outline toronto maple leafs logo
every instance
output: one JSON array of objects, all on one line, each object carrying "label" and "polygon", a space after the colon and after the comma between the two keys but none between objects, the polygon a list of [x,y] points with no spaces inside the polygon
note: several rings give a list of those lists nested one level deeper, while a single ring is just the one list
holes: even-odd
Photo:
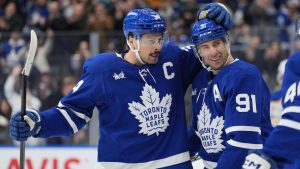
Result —
[{"label": "toronto maple leafs logo", "polygon": [[222,130],[224,126],[224,121],[222,115],[221,117],[217,116],[211,121],[211,115],[210,111],[205,103],[203,103],[202,107],[198,116],[197,115],[198,119],[197,129],[196,133],[201,140],[202,144],[204,148],[207,153],[217,153],[221,151],[225,148],[223,144],[222,145],[223,140],[221,139],[221,135],[223,132]]},{"label": "toronto maple leafs logo", "polygon": [[119,74],[115,73],[114,74],[113,76],[115,80],[124,79],[126,78],[124,73],[122,70]]},{"label": "toronto maple leafs logo", "polygon": [[150,15],[156,20],[157,20],[161,19],[160,15],[156,14],[154,15]]},{"label": "toronto maple leafs logo", "polygon": [[135,12],[130,12],[126,15],[128,16],[133,15],[133,16],[137,16],[138,14]]},{"label": "toronto maple leafs logo", "polygon": [[139,120],[141,129],[140,128],[139,134],[141,133],[146,135],[148,136],[154,134],[159,135],[160,133],[165,131],[169,125],[169,113],[172,102],[172,98],[171,94],[166,94],[160,101],[159,93],[153,88],[150,85],[146,84],[143,88],[142,94],[140,97],[143,103],[135,102],[128,103],[129,107],[128,108],[135,117],[135,118]]}]

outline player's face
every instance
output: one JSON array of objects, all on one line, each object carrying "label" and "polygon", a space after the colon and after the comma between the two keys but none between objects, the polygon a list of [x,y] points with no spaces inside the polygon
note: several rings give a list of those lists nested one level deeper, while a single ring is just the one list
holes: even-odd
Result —
[{"label": "player's face", "polygon": [[200,44],[198,47],[198,52],[203,59],[203,60],[205,64],[210,66],[213,70],[214,71],[218,71],[226,64],[228,57],[228,44],[223,41],[225,40],[220,39],[216,39]]},{"label": "player's face", "polygon": [[141,58],[145,63],[150,64],[155,64],[159,61],[158,60],[160,53],[161,47],[162,49],[163,39],[162,34],[144,34],[140,39],[140,50],[139,50]]}]

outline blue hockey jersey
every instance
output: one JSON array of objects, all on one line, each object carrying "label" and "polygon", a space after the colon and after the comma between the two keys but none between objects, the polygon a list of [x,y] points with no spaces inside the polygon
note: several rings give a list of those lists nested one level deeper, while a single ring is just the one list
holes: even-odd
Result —
[{"label": "blue hockey jersey", "polygon": [[184,95],[187,88],[198,71],[202,68],[199,62],[190,48],[181,49],[170,42],[169,44],[163,46],[158,63],[154,65],[133,65],[124,60],[122,54],[110,53],[100,54],[89,59],[84,66],[84,73],[78,83],[69,94],[62,99],[56,108],[41,112],[42,124],[42,128],[37,137],[63,136],[75,133],[87,123],[92,116],[93,109],[96,107],[100,113],[99,117],[100,125],[100,138],[98,148],[98,168],[119,169],[147,169],[158,168],[173,169],[177,168],[184,169],[192,169],[187,143],[187,135],[184,102]]},{"label": "blue hockey jersey", "polygon": [[285,70],[282,86],[282,92],[283,94],[282,99],[282,103],[283,109],[281,119],[278,125],[270,135],[266,142],[264,147],[264,151],[275,160],[278,164],[278,168],[283,169],[300,169],[300,69],[299,65],[300,61],[300,52],[296,52],[296,53],[290,56],[286,65]]},{"label": "blue hockey jersey", "polygon": [[190,130],[190,149],[193,153],[197,152],[200,157],[202,158],[206,168],[231,169],[241,169],[245,157],[250,149],[262,149],[264,141],[271,131],[272,127],[270,120],[269,108],[270,100],[270,92],[258,70],[254,66],[237,59],[234,62],[222,68],[218,74],[214,76],[212,73],[206,70],[199,72],[192,84],[192,95],[193,113],[192,130]]}]

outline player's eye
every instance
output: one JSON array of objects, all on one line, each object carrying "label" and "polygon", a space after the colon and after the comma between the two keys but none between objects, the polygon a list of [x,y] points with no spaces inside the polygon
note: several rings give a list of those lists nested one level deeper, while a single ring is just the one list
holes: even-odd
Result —
[{"label": "player's eye", "polygon": [[213,46],[216,47],[220,46],[221,42],[221,40],[218,40],[213,42]]},{"label": "player's eye", "polygon": [[143,42],[147,45],[155,45],[157,43],[161,45],[163,42],[163,38],[143,38]]}]

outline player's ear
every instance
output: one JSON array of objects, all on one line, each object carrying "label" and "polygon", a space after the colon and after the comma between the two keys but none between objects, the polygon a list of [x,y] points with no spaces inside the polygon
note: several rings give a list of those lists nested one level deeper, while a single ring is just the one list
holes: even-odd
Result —
[{"label": "player's ear", "polygon": [[230,43],[228,42],[226,42],[225,45],[228,52],[229,54],[230,52]]},{"label": "player's ear", "polygon": [[228,36],[224,38],[223,41],[225,44],[227,50],[230,51],[230,45],[231,47],[230,43],[229,38]]},{"label": "player's ear", "polygon": [[136,39],[132,36],[128,36],[128,46],[129,44],[131,48],[135,50],[136,48]]}]

